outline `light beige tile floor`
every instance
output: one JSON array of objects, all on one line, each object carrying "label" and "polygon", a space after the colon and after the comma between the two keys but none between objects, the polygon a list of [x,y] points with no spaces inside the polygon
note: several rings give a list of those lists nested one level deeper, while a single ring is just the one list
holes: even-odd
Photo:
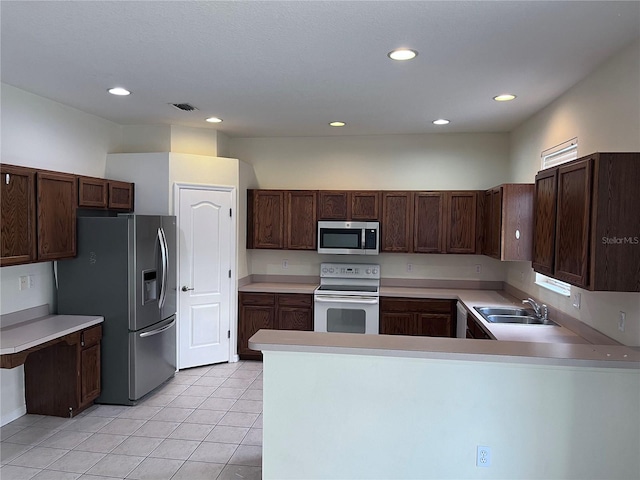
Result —
[{"label": "light beige tile floor", "polygon": [[262,362],[242,362],[184,369],[158,390],[133,407],[96,405],[72,419],[34,415],[26,415],[0,428],[0,479],[5,480],[112,480],[116,479],[187,480],[261,480],[262,446]]}]

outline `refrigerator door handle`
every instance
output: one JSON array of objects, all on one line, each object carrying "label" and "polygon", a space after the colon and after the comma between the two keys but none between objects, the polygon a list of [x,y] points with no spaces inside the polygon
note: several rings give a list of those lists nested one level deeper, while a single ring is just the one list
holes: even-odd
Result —
[{"label": "refrigerator door handle", "polygon": [[160,226],[158,229],[158,239],[160,246],[162,266],[162,272],[161,285],[160,296],[158,305],[160,310],[163,307],[166,299],[166,285],[167,281],[168,259],[167,244],[165,235],[163,230]]},{"label": "refrigerator door handle", "polygon": [[171,323],[158,329],[153,330],[148,332],[140,333],[138,337],[143,338],[153,336],[161,333],[171,328],[175,325],[176,321],[175,318]]}]

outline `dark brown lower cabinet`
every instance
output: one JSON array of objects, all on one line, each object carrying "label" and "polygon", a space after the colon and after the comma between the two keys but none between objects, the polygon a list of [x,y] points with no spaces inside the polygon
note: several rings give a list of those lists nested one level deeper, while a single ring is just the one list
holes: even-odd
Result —
[{"label": "dark brown lower cabinet", "polygon": [[313,296],[308,294],[245,293],[240,291],[239,298],[238,339],[238,354],[241,359],[247,359],[262,360],[262,353],[248,348],[248,339],[261,329],[296,330],[309,331],[313,330]]},{"label": "dark brown lower cabinet", "polygon": [[25,396],[27,413],[65,417],[73,417],[91,405],[100,393],[100,340],[102,336],[102,327],[98,325],[70,334],[44,348],[34,347],[34,351],[27,354],[24,362],[25,382]]},{"label": "dark brown lower cabinet", "polygon": [[494,339],[479,323],[472,314],[467,312],[467,319],[466,338],[481,339]]},{"label": "dark brown lower cabinet", "polygon": [[422,336],[455,337],[456,328],[455,321],[455,314],[456,302],[451,300],[384,297],[380,301],[380,334]]}]

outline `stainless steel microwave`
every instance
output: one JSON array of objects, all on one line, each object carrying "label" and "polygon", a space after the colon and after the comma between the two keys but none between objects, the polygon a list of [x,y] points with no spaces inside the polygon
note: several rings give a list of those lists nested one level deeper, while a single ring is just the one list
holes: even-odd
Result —
[{"label": "stainless steel microwave", "polygon": [[332,221],[318,221],[318,233],[317,252],[323,254],[377,255],[379,252],[379,222],[354,222]]}]

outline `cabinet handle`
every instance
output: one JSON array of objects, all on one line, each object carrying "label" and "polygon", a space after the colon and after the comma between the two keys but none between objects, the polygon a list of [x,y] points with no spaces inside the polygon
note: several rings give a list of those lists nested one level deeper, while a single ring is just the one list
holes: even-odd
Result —
[{"label": "cabinet handle", "polygon": [[85,345],[84,332],[81,332],[81,347],[84,347]]},{"label": "cabinet handle", "polygon": [[10,174],[7,173],[5,178],[5,182],[7,186],[10,182]]}]

